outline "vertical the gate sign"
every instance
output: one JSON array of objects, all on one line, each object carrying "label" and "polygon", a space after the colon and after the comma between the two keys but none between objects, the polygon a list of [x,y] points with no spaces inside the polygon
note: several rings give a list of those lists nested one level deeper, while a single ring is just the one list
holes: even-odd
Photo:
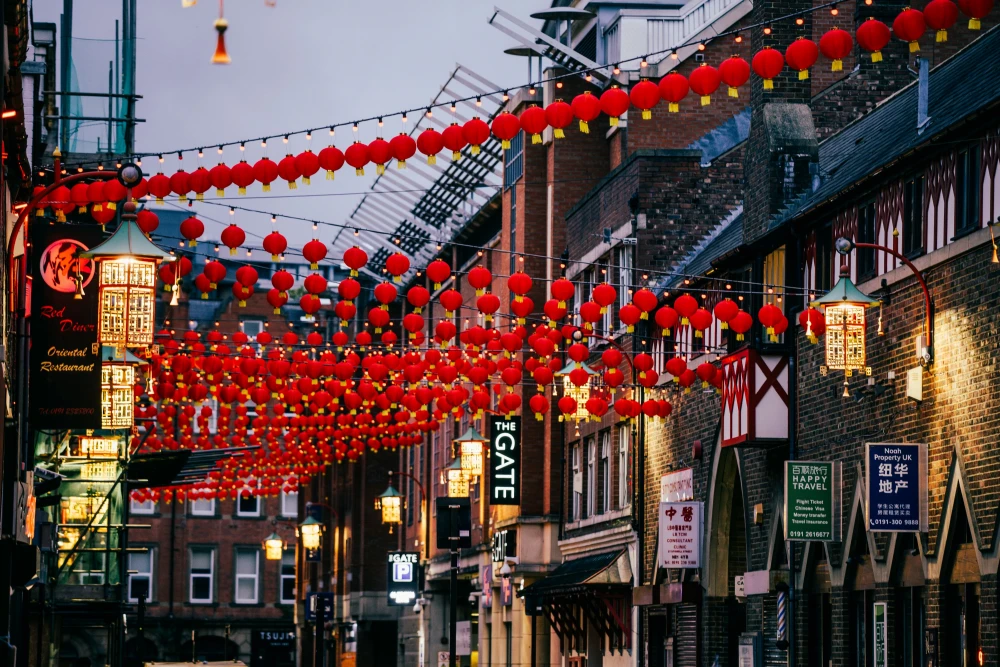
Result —
[{"label": "vertical the gate sign", "polygon": [[40,222],[31,224],[31,261],[32,286],[30,354],[30,421],[40,429],[96,429],[101,427],[101,348],[98,342],[97,327],[98,309],[94,262],[79,255],[102,241],[102,234],[96,225],[48,225]]},{"label": "vertical the gate sign", "polygon": [[490,452],[489,461],[490,483],[490,504],[495,505],[520,505],[520,486],[521,416],[506,418],[499,416],[490,416]]}]

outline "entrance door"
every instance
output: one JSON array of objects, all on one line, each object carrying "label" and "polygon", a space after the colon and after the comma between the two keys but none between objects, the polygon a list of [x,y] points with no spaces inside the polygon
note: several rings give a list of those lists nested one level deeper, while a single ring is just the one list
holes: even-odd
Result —
[{"label": "entrance door", "polygon": [[741,603],[734,597],[727,598],[728,615],[728,647],[727,651],[728,659],[727,665],[737,665],[739,660],[739,638],[746,630],[746,605]]},{"label": "entrance door", "polygon": [[650,614],[648,618],[648,667],[671,667],[667,661],[665,654],[665,647],[667,632],[667,618],[665,614]]}]

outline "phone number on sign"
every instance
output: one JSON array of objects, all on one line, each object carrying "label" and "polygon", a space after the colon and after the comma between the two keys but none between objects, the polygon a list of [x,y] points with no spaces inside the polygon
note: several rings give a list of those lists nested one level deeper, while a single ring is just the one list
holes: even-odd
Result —
[{"label": "phone number on sign", "polygon": [[919,519],[905,519],[901,520],[897,519],[878,519],[876,518],[871,520],[871,525],[878,526],[888,526],[901,525],[911,527],[919,527]]}]

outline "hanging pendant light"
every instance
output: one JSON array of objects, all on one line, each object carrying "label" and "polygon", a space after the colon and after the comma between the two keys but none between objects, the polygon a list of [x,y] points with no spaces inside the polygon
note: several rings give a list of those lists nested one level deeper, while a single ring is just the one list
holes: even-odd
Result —
[{"label": "hanging pendant light", "polygon": [[212,64],[231,64],[231,59],[226,49],[225,40],[225,33],[228,28],[228,23],[223,14],[223,0],[219,1],[219,18],[215,20],[214,27],[218,34],[216,49],[212,59]]}]

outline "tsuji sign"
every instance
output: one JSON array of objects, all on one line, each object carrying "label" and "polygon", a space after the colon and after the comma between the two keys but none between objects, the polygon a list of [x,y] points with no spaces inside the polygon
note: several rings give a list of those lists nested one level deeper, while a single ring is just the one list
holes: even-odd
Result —
[{"label": "tsuji sign", "polygon": [[703,531],[703,502],[661,502],[659,506],[659,550],[660,566],[666,568],[699,568],[701,564],[701,550]]},{"label": "tsuji sign", "polygon": [[722,389],[721,432],[722,446],[749,445],[788,439],[788,357],[779,355],[762,355],[753,350],[746,348],[722,359],[723,385]]}]

